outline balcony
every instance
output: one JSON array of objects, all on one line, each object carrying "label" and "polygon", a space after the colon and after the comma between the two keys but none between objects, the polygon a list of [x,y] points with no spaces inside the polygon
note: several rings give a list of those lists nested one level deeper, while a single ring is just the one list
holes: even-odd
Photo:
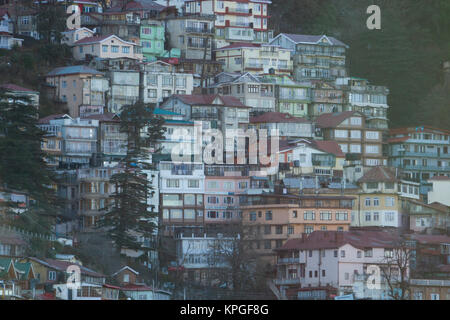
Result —
[{"label": "balcony", "polygon": [[277,278],[279,279],[275,279],[275,284],[278,285],[296,285],[301,283],[301,278],[290,278],[292,279],[286,278]]},{"label": "balcony", "polygon": [[208,34],[212,34],[214,33],[214,29],[212,28],[200,28],[190,27],[186,27],[185,30],[186,33],[193,33]]},{"label": "balcony", "polygon": [[194,120],[202,119],[206,119],[217,120],[219,116],[218,113],[214,113],[198,112],[193,112],[191,116]]},{"label": "balcony", "polygon": [[435,153],[430,153],[410,152],[402,152],[400,155],[399,152],[396,152],[392,155],[390,156],[395,157],[399,157],[410,156],[417,157],[436,158],[450,158],[450,153],[439,153],[441,154]]},{"label": "balcony", "polygon": [[263,50],[259,52],[259,56],[262,57],[278,57],[279,53],[278,51],[269,51]]},{"label": "balcony", "polygon": [[295,258],[291,258],[293,257],[289,258],[280,258],[277,260],[277,264],[295,264],[300,263],[300,259],[299,257]]},{"label": "balcony", "polygon": [[450,167],[442,167],[434,166],[412,165],[405,165],[401,167],[406,170],[410,170],[429,171],[437,171],[448,172],[450,171]]}]

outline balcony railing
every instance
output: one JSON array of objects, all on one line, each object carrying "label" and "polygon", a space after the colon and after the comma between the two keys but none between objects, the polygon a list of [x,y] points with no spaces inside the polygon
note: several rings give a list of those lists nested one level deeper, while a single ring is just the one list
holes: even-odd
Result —
[{"label": "balcony railing", "polygon": [[435,171],[443,171],[447,172],[450,171],[450,167],[445,167],[431,166],[415,165],[417,166],[409,165],[404,165],[403,168],[407,170],[416,170]]},{"label": "balcony railing", "polygon": [[205,33],[210,34],[214,33],[214,29],[212,28],[202,28],[190,27],[186,27],[185,30],[186,33]]},{"label": "balcony railing", "polygon": [[397,151],[391,156],[412,156],[419,157],[438,158],[450,158],[450,153],[439,153],[441,154],[435,153],[429,153],[411,152],[402,152],[401,154]]},{"label": "balcony railing", "polygon": [[300,259],[299,257],[295,258],[291,258],[293,257],[289,258],[279,258],[277,262],[279,264],[283,264],[296,263],[300,263]]},{"label": "balcony railing", "polygon": [[299,278],[277,278],[279,279],[275,279],[275,284],[280,285],[287,285],[292,284],[292,285],[296,284],[300,284],[301,283],[301,279]]},{"label": "balcony railing", "polygon": [[218,113],[203,113],[193,112],[191,116],[194,119],[213,119],[217,120],[219,116]]}]

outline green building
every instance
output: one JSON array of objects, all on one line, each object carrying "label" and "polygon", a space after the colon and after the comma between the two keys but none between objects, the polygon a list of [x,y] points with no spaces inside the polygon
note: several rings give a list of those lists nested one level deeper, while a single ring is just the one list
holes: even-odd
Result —
[{"label": "green building", "polygon": [[275,84],[275,97],[276,111],[283,113],[287,113],[295,117],[306,117],[308,113],[308,106],[311,102],[311,88],[309,84],[305,83],[299,83],[295,81],[290,77],[286,75],[265,75],[261,77],[261,81],[267,83]]},{"label": "green building", "polygon": [[143,20],[140,29],[140,41],[143,53],[145,60],[150,61],[154,61],[157,57],[161,57],[167,55],[165,51],[164,45],[165,41],[165,28],[160,22],[156,21],[147,21]]}]

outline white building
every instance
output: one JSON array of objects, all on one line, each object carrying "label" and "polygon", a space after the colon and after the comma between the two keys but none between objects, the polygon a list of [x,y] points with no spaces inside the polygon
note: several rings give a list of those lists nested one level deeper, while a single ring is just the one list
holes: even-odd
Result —
[{"label": "white building", "polygon": [[435,176],[428,180],[428,182],[432,183],[432,189],[428,193],[428,205],[434,202],[438,202],[447,206],[450,206],[450,177],[444,176]]}]

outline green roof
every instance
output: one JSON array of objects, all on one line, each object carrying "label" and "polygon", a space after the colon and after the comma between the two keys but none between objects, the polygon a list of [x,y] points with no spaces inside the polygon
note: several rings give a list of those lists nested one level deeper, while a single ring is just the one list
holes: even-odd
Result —
[{"label": "green roof", "polygon": [[17,261],[14,265],[14,266],[17,270],[21,272],[20,275],[20,279],[18,280],[26,280],[31,270],[31,264],[30,262],[26,263],[17,263]]},{"label": "green roof", "polygon": [[157,115],[174,115],[181,116],[180,114],[167,110],[166,110],[159,108],[155,108],[154,110],[154,114]]},{"label": "green roof", "polygon": [[8,271],[10,266],[12,262],[12,259],[10,258],[0,258],[0,279],[3,279],[8,277]]}]

